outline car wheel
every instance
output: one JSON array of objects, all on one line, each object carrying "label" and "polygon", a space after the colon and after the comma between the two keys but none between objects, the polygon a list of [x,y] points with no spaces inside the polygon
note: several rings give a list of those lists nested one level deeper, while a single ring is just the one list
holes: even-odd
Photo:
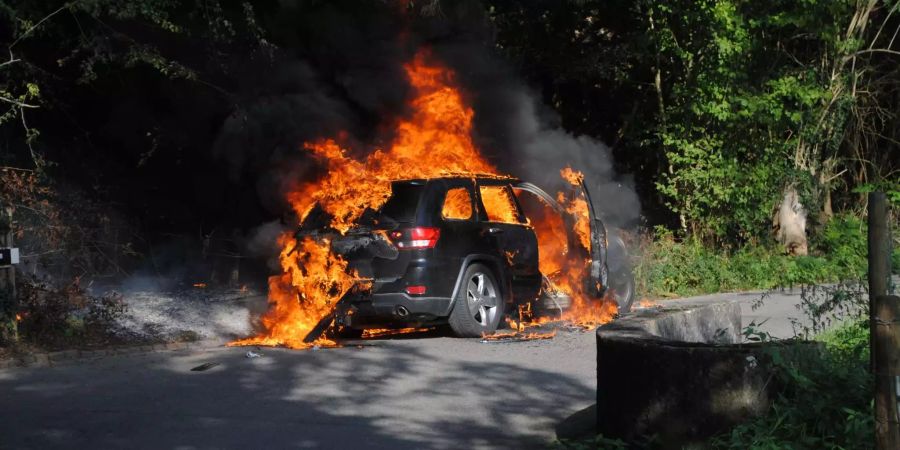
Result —
[{"label": "car wheel", "polygon": [[635,282],[633,274],[630,270],[625,269],[610,276],[610,286],[613,295],[618,305],[618,309],[619,313],[629,312],[633,304],[635,295]]},{"label": "car wheel", "polygon": [[328,330],[326,337],[333,339],[338,339],[342,340],[347,339],[360,339],[363,334],[363,329],[357,329],[345,326],[336,326]]},{"label": "car wheel", "polygon": [[358,339],[362,338],[364,330],[360,329],[353,328],[347,327],[341,327],[337,333],[337,337],[341,339]]},{"label": "car wheel", "polygon": [[466,268],[463,279],[463,283],[458,292],[449,319],[449,325],[458,337],[480,337],[485,334],[490,334],[496,332],[504,313],[504,302],[500,286],[490,269],[481,264],[472,264]]}]

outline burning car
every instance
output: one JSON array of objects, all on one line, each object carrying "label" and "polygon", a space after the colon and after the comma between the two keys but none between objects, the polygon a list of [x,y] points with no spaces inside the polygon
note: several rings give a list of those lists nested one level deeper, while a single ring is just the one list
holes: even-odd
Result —
[{"label": "burning car", "polygon": [[[460,337],[480,337],[494,332],[504,321],[504,316],[522,308],[537,313],[563,313],[572,306],[572,298],[556,287],[556,274],[543,274],[540,269],[539,229],[535,229],[530,215],[539,216],[543,224],[549,215],[556,214],[566,232],[565,258],[585,266],[577,270],[583,275],[578,290],[599,302],[609,287],[606,229],[594,212],[588,192],[580,178],[571,195],[584,198],[590,214],[584,246],[577,231],[580,219],[544,191],[532,184],[505,176],[468,174],[424,179],[397,180],[391,183],[391,195],[379,210],[366,212],[345,234],[329,228],[330,219],[320,208],[308,214],[296,236],[298,241],[311,237],[330,242],[331,251],[348,262],[347,270],[357,275],[358,284],[348,291],[338,303],[334,315],[334,328],[341,337],[357,337],[367,328],[411,327],[447,324]],[[623,288],[615,289],[619,311],[629,310],[633,299],[632,280],[628,274],[619,273]]]},{"label": "burning car", "polygon": [[550,311],[575,324],[590,327],[613,320],[617,311],[629,309],[634,291],[627,270],[608,271],[606,231],[595,213],[580,172],[566,167],[559,172],[566,187],[554,197],[528,183],[505,175],[483,155],[473,137],[473,111],[452,72],[424,49],[403,65],[411,90],[407,113],[391,121],[391,141],[361,151],[345,133],[302,144],[318,176],[299,179],[285,190],[285,198],[299,222],[299,230],[286,231],[278,237],[280,273],[269,277],[269,311],[260,318],[260,334],[235,341],[230,345],[267,345],[300,348],[338,345],[325,330],[341,335],[359,335],[361,330],[447,323],[462,337],[490,333],[503,324],[505,315],[518,324]]}]

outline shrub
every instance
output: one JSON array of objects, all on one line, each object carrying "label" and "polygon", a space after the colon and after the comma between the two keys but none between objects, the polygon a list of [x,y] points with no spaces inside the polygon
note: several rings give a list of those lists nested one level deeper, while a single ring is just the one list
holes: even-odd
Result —
[{"label": "shrub", "polygon": [[[652,236],[646,234],[630,241],[636,242],[635,260],[633,264],[638,290],[645,295],[656,298],[694,295],[741,290],[764,289],[820,283],[831,283],[860,278],[867,269],[866,225],[863,221],[851,215],[842,215],[831,220],[812,244],[812,253],[807,256],[788,256],[775,246],[752,245],[730,251],[714,249],[694,239],[676,240],[672,232],[658,227]],[[895,267],[900,267],[900,251],[894,253]]]},{"label": "shrub", "polygon": [[16,283],[19,294],[19,332],[23,341],[42,346],[56,347],[78,345],[89,345],[93,343],[104,342],[114,337],[115,322],[126,312],[126,307],[120,294],[113,292],[98,296],[90,295],[81,287],[78,278],[62,288],[55,287],[32,277]]},{"label": "shrub", "polygon": [[842,274],[844,279],[855,278],[863,275],[867,269],[867,227],[864,221],[852,215],[839,215],[829,221],[813,243],[818,252],[826,256],[828,265],[828,272],[832,274]]},{"label": "shrub", "polygon": [[822,352],[792,353],[788,356],[775,349],[772,354],[776,369],[775,374],[776,382],[783,387],[769,413],[711,440],[713,448],[744,449],[819,449],[830,448],[853,449],[871,448],[874,425],[872,406],[873,379],[868,372],[868,324],[864,321],[855,321],[820,335],[818,339],[825,345]]}]

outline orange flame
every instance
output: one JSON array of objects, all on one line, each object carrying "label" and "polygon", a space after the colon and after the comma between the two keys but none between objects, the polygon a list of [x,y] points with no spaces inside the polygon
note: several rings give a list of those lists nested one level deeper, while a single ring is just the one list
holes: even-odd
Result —
[{"label": "orange flame", "polygon": [[[391,194],[390,182],[398,179],[427,178],[453,174],[482,174],[499,176],[497,170],[480,153],[471,138],[473,111],[465,102],[452,71],[434,62],[427,51],[421,51],[404,68],[414,95],[410,105],[410,116],[395,123],[395,139],[387,150],[377,149],[362,161],[354,159],[333,138],[303,144],[325,171],[325,175],[312,182],[298,182],[286,196],[301,221],[317,203],[331,218],[331,227],[342,233],[350,229],[367,208],[378,209]],[[307,348],[313,345],[334,346],[335,342],[322,338],[311,344],[302,341],[317,324],[331,313],[335,303],[359,282],[355,274],[347,272],[347,262],[331,252],[329,242],[324,239],[305,238],[298,243],[289,233],[280,237],[282,274],[269,277],[270,309],[262,319],[264,331],[257,336],[234,342],[229,345],[280,345],[292,348]],[[555,281],[560,288],[579,300],[571,320],[594,322],[601,319],[610,320],[612,313],[604,316],[585,306],[588,300],[578,287],[585,268],[583,256],[574,264],[564,262],[571,257],[567,249],[565,228],[559,223],[534,224],[540,243],[540,268],[543,273],[559,273]],[[484,188],[480,193],[485,207],[494,214],[492,220],[516,223],[518,214],[508,191],[496,188]],[[589,226],[585,200],[574,199],[565,206],[585,219],[577,221],[577,226]],[[467,217],[463,198],[453,200],[445,213]],[[553,234],[546,244],[546,230]],[[571,170],[562,176],[575,176]]]},{"label": "orange flame", "polygon": [[[304,145],[326,169],[326,175],[316,181],[299,184],[288,193],[287,198],[302,221],[316,203],[332,217],[331,226],[340,232],[346,232],[367,208],[378,209],[390,195],[390,182],[397,179],[426,178],[453,173],[475,173],[496,174],[496,169],[480,155],[471,139],[471,129],[474,112],[464,102],[461,94],[454,84],[454,73],[440,66],[431,64],[427,52],[421,52],[404,67],[416,97],[411,102],[412,115],[396,124],[395,140],[387,151],[377,149],[363,161],[353,160],[332,138]],[[298,243],[289,233],[280,238],[282,274],[271,277],[269,281],[270,310],[261,320],[265,331],[258,336],[234,342],[230,345],[281,345],[293,348],[307,348],[313,345],[337,345],[332,341],[321,338],[311,345],[302,341],[317,323],[331,313],[333,306],[357,281],[355,276],[346,272],[347,262],[330,252],[329,243],[308,238]]]},{"label": "orange flame", "polygon": [[362,338],[366,339],[383,337],[401,334],[406,334],[418,332],[424,332],[430,330],[427,328],[402,328],[398,329],[367,329],[363,331]]},{"label": "orange flame", "polygon": [[484,207],[490,221],[509,223],[518,223],[518,213],[514,201],[511,197],[509,190],[501,186],[481,186],[479,190]]},{"label": "orange flame", "polygon": [[491,335],[486,334],[482,336],[482,341],[515,341],[538,340],[552,339],[556,334],[556,329],[549,332],[523,332],[503,333],[499,333]]},{"label": "orange flame", "polygon": [[464,188],[454,188],[447,191],[444,202],[442,206],[442,217],[446,219],[452,219],[463,220],[471,218],[473,213],[472,204],[472,200],[468,189]]},{"label": "orange flame", "polygon": [[[564,261],[559,261],[559,253],[551,252],[547,258],[557,258],[553,265],[561,265],[566,269],[561,273],[557,272],[557,276],[551,277],[551,281],[572,298],[572,304],[562,317],[584,328],[592,328],[612,320],[618,312],[617,302],[609,297],[599,300],[592,298],[586,291],[584,281],[587,277],[589,260],[581,260],[575,255],[567,255]],[[575,220],[574,227],[578,243],[586,253],[591,247],[590,213],[588,204],[583,192],[579,190],[579,195],[566,197],[563,193],[558,193],[558,201]],[[585,176],[580,172],[567,167],[560,171],[560,176],[575,187],[580,187]],[[538,235],[539,241],[542,236]]]}]

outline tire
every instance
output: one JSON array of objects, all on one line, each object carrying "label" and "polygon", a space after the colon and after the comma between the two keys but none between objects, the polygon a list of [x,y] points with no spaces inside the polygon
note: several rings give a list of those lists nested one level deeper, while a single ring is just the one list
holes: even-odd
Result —
[{"label": "tire", "polygon": [[476,263],[469,266],[465,269],[462,283],[455,299],[454,306],[449,318],[449,324],[454,333],[459,337],[480,337],[486,334],[491,334],[496,331],[504,315],[504,302],[502,289],[492,271],[484,265]]},{"label": "tire", "polygon": [[635,292],[635,281],[632,273],[629,269],[625,269],[610,276],[610,288],[615,299],[618,305],[618,313],[625,313],[630,311],[634,302]]},{"label": "tire", "polygon": [[336,338],[341,339],[361,339],[363,335],[363,330],[349,327],[344,327],[342,326],[335,330],[334,334]]}]

